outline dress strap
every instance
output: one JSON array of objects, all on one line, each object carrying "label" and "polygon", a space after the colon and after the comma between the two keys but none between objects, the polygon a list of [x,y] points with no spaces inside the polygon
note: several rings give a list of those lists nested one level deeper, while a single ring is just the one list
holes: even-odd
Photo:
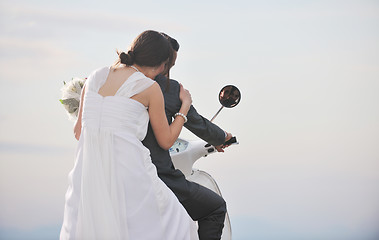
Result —
[{"label": "dress strap", "polygon": [[104,84],[106,80],[110,70],[110,67],[102,67],[104,68],[100,68],[92,72],[88,77],[85,84],[86,84],[86,89],[97,93],[102,85]]},{"label": "dress strap", "polygon": [[151,86],[154,82],[156,82],[151,79],[146,77],[145,75],[140,72],[137,72],[132,75],[118,91],[116,95],[127,97],[129,98],[145,90]]},{"label": "dress strap", "polygon": [[137,67],[136,67],[132,65],[130,67],[134,69],[138,72],[140,72]]}]

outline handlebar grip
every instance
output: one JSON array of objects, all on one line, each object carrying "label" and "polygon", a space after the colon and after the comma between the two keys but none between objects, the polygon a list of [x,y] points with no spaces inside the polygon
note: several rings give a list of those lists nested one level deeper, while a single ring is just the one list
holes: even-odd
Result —
[{"label": "handlebar grip", "polygon": [[237,141],[236,137],[232,137],[232,138],[225,142],[223,145],[230,145],[237,142]]}]

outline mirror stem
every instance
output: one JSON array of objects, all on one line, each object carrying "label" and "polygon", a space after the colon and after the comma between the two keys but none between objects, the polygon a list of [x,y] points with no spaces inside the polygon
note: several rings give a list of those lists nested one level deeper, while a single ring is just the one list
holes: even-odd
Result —
[{"label": "mirror stem", "polygon": [[220,112],[224,107],[225,106],[221,106],[221,107],[213,117],[210,121],[210,122],[214,122],[213,121]]}]

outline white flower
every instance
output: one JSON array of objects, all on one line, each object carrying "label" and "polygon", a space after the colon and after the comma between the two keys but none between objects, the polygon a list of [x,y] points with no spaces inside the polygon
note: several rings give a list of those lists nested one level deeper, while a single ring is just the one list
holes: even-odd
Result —
[{"label": "white flower", "polygon": [[60,101],[62,103],[66,110],[69,116],[69,119],[75,121],[77,118],[80,101],[81,93],[83,87],[86,80],[87,79],[77,78],[73,78],[72,80],[68,82],[64,82],[64,85],[61,90],[62,94]]}]

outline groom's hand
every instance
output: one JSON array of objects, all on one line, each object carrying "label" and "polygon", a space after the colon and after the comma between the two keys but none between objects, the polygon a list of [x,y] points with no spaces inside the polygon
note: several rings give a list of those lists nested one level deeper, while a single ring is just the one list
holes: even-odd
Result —
[{"label": "groom's hand", "polygon": [[[222,145],[216,146],[215,147],[218,152],[224,152],[224,150],[222,150],[230,145],[220,144]],[[232,134],[227,132],[224,133],[226,133],[225,142],[226,142],[232,138]]]}]

